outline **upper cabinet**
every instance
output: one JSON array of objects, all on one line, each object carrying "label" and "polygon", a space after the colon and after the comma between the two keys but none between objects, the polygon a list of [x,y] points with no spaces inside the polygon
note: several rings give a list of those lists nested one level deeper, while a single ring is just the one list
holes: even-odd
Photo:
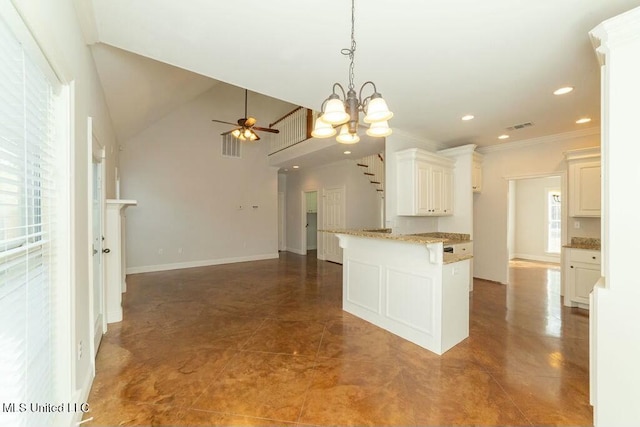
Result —
[{"label": "upper cabinet", "polygon": [[600,147],[594,147],[585,149],[573,150],[566,152],[565,155],[568,165],[568,178],[569,216],[574,217],[601,217],[601,170]]},{"label": "upper cabinet", "polygon": [[403,150],[396,153],[398,183],[397,193],[398,215],[413,216],[444,216],[453,215],[453,167],[454,163],[452,160],[421,149],[413,148],[414,149]]},{"label": "upper cabinet", "polygon": [[482,162],[483,156],[480,154],[475,152],[473,153],[472,172],[472,187],[473,193],[482,193]]}]

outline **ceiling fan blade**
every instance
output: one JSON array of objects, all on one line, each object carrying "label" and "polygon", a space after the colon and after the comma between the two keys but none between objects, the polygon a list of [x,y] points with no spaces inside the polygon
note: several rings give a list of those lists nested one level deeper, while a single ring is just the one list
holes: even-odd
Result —
[{"label": "ceiling fan blade", "polygon": [[254,142],[257,141],[261,139],[258,134],[254,132],[254,135],[256,136],[256,140],[255,138]]},{"label": "ceiling fan blade", "polygon": [[256,119],[253,117],[249,117],[245,119],[245,126],[247,127],[251,127],[256,124]]},{"label": "ceiling fan blade", "polygon": [[213,119],[211,120],[214,122],[230,125],[235,126],[237,125],[234,123],[232,123],[224,121]]},{"label": "ceiling fan blade", "polygon": [[259,131],[267,132],[277,134],[280,132],[278,129],[269,128],[257,127],[254,126],[253,129]]}]

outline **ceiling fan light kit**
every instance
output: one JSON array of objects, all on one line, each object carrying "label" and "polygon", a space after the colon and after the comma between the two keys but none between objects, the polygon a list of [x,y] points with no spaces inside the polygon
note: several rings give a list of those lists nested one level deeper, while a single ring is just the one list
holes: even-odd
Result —
[{"label": "ceiling fan light kit", "polygon": [[[266,128],[255,126],[256,122],[256,118],[247,116],[247,106],[248,90],[245,88],[245,104],[244,117],[237,120],[237,125],[239,127],[231,131],[224,132],[220,135],[230,134],[234,137],[243,141],[256,141],[261,139],[255,131],[262,131],[272,133],[279,133],[279,129]],[[213,122],[221,123],[236,126],[236,124],[224,121],[213,119]]]},{"label": "ceiling fan light kit", "polygon": [[[347,49],[342,49],[341,53],[350,59],[348,91],[345,93],[343,86],[338,83],[334,83],[332,93],[322,104],[320,117],[316,118],[312,135],[317,138],[327,138],[336,134],[334,126],[343,125],[337,139],[339,143],[350,144],[357,143],[360,139],[357,133],[360,112],[365,113],[364,122],[372,125],[367,131],[367,135],[375,137],[384,137],[390,135],[392,131],[387,122],[393,115],[373,82],[367,81],[361,86],[358,96],[354,88],[354,63],[356,46],[355,35],[355,0],[352,0],[351,19],[351,47]],[[372,86],[373,93],[366,97],[362,98],[362,92],[368,85]],[[332,131],[328,131],[328,127],[332,127]],[[338,88],[342,98],[338,92]]]}]

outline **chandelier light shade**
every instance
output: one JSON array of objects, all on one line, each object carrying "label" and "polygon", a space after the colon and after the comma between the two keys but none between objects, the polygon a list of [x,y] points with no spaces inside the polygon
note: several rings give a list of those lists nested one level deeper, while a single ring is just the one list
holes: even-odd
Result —
[{"label": "chandelier light shade", "polygon": [[381,96],[379,93],[375,93],[371,98],[366,106],[366,115],[363,120],[366,123],[370,123],[385,122],[392,118],[393,114],[388,108],[385,100]]},{"label": "chandelier light shade", "polygon": [[339,134],[336,139],[339,143],[346,144],[354,144],[359,142],[360,138],[357,133],[351,133],[349,129],[349,125],[343,125]]},{"label": "chandelier light shade", "polygon": [[387,121],[380,122],[375,122],[370,125],[369,129],[367,129],[366,134],[373,137],[385,137],[391,135],[392,131],[389,127]]},{"label": "chandelier light shade", "polygon": [[334,136],[337,132],[333,125],[327,122],[323,118],[323,116],[318,116],[315,121],[314,128],[311,133],[312,136],[316,138],[325,138]]},{"label": "chandelier light shade", "polygon": [[[367,81],[360,87],[359,94],[356,94],[354,83],[354,65],[356,45],[355,36],[355,0],[352,0],[351,17],[351,48],[342,49],[341,53],[350,58],[349,77],[349,82],[346,93],[343,86],[334,82],[332,94],[322,103],[321,114],[315,121],[312,137],[325,138],[335,135],[335,126],[343,125],[336,141],[345,144],[353,144],[359,142],[360,138],[358,134],[359,113],[363,112],[365,116],[362,121],[371,125],[366,134],[373,137],[384,137],[390,135],[392,131],[387,122],[393,115],[373,82]],[[372,89],[372,94],[363,98],[363,90],[370,85]]]}]

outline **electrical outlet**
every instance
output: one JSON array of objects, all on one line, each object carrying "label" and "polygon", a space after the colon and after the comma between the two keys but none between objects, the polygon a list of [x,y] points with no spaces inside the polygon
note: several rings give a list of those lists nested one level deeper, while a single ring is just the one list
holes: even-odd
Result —
[{"label": "electrical outlet", "polygon": [[574,221],[574,228],[576,229],[580,229],[581,226],[580,221]]},{"label": "electrical outlet", "polygon": [[158,250],[158,254],[161,255],[163,255],[163,248],[159,248]]},{"label": "electrical outlet", "polygon": [[183,250],[182,248],[178,248],[178,254],[182,254]]},{"label": "electrical outlet", "polygon": [[78,360],[80,360],[82,359],[83,351],[83,344],[82,340],[78,343],[77,356]]}]

